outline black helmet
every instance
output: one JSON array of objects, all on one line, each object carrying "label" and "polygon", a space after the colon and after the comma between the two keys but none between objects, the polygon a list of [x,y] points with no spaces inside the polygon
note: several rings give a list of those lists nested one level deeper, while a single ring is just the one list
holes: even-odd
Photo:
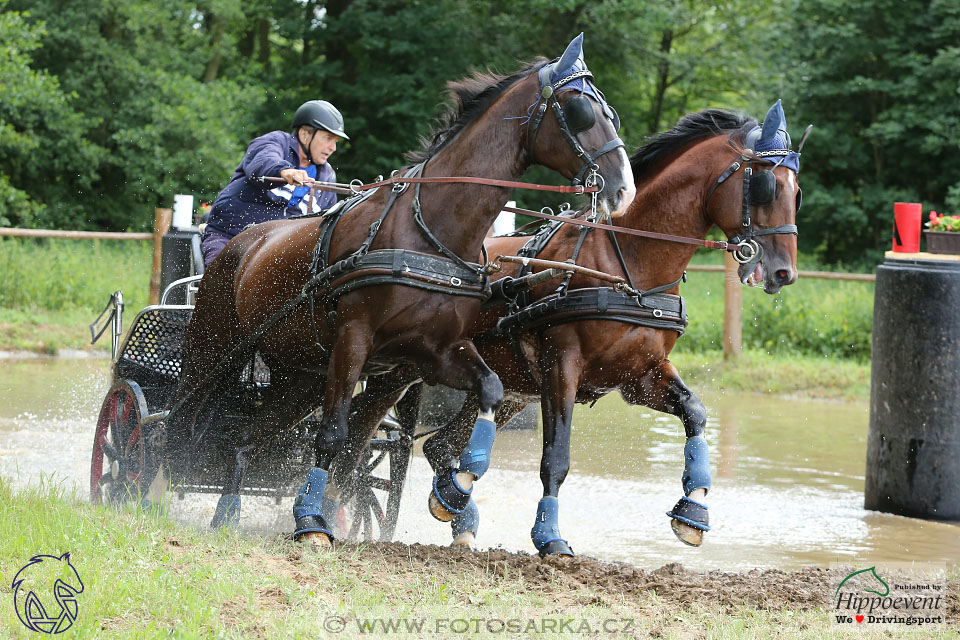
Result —
[{"label": "black helmet", "polygon": [[311,100],[301,105],[295,113],[292,124],[293,130],[304,125],[324,129],[339,137],[350,140],[344,130],[344,123],[342,115],[331,103],[323,100]]}]

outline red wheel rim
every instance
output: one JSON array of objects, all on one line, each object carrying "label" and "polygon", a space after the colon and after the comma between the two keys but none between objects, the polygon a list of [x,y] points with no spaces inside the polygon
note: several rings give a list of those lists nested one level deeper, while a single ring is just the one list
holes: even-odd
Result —
[{"label": "red wheel rim", "polygon": [[[90,494],[91,502],[97,504],[102,503],[104,497],[102,487],[104,476],[112,472],[111,468],[114,463],[126,467],[122,481],[127,485],[138,485],[143,465],[143,452],[140,423],[143,409],[142,401],[128,383],[122,383],[112,388],[105,399],[98,417],[91,458]],[[132,470],[127,466],[135,455],[137,459],[136,469]],[[111,460],[107,447],[117,455],[117,459]],[[107,468],[103,468],[106,460]]]}]

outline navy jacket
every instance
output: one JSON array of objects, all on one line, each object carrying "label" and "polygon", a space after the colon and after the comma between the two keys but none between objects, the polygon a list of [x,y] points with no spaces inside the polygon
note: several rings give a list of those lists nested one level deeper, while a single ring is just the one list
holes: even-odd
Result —
[{"label": "navy jacket", "polygon": [[[207,229],[207,233],[215,233],[231,238],[251,224],[312,212],[307,210],[309,197],[305,196],[297,206],[288,206],[295,189],[293,185],[270,183],[264,184],[247,178],[280,177],[281,170],[289,168],[299,168],[298,144],[295,136],[283,131],[273,131],[255,139],[251,142],[241,163],[237,168],[230,182],[218,195],[211,209]],[[336,202],[336,193],[316,190],[314,200],[313,213],[328,208]],[[317,167],[317,181],[335,182],[335,172],[327,162]]]}]

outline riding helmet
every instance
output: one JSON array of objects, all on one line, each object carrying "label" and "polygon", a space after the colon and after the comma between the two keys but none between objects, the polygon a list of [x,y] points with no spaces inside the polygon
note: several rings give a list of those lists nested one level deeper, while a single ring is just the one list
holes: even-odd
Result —
[{"label": "riding helmet", "polygon": [[311,100],[301,105],[295,113],[291,128],[296,129],[301,126],[311,126],[317,128],[322,128],[339,137],[350,140],[344,130],[344,122],[341,113],[329,102],[322,100]]}]

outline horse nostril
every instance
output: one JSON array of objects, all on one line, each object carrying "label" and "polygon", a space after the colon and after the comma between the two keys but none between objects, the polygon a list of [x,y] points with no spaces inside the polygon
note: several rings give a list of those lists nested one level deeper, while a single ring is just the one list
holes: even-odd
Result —
[{"label": "horse nostril", "polygon": [[784,269],[780,269],[782,270],[777,270],[775,274],[779,280],[784,281],[788,279],[789,277],[789,272]]}]

